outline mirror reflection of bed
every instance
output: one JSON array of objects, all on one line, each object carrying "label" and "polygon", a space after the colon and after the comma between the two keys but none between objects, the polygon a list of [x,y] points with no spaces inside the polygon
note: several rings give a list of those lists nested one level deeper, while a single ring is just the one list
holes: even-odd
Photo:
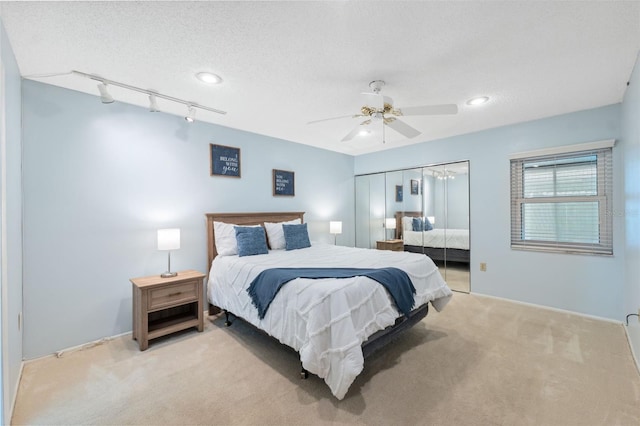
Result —
[{"label": "mirror reflection of bed", "polygon": [[463,161],[415,168],[356,176],[356,247],[395,249],[401,243],[403,250],[426,254],[434,261],[452,290],[470,293],[469,195],[469,161]]},{"label": "mirror reflection of bed", "polygon": [[397,211],[395,215],[397,224],[395,236],[398,240],[403,240],[404,250],[417,253],[423,253],[430,257],[439,268],[443,276],[452,290],[465,292],[469,292],[470,273],[469,262],[470,258],[469,243],[469,229],[454,229],[437,227],[435,216],[424,216],[422,211]]}]

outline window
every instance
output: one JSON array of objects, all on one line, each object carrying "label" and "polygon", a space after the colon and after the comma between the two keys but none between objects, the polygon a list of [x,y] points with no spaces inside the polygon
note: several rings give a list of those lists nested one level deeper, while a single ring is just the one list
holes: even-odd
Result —
[{"label": "window", "polygon": [[511,157],[511,247],[515,249],[543,250],[557,252],[584,253],[613,255],[612,232],[612,152],[613,140],[550,150],[544,152],[519,154]]}]

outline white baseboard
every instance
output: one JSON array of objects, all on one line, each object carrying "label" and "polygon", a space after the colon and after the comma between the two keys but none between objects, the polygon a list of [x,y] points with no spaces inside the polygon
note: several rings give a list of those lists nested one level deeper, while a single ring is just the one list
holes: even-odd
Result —
[{"label": "white baseboard", "polygon": [[634,325],[624,326],[625,330],[632,355],[635,361],[638,372],[640,375],[640,323]]},{"label": "white baseboard", "polygon": [[31,362],[51,357],[56,357],[60,358],[66,354],[86,349],[100,345],[105,343],[116,338],[127,335],[133,333],[130,331],[111,336],[102,338],[97,340],[74,346],[62,349],[51,354],[41,356],[34,358],[24,360],[24,362]]},{"label": "white baseboard", "polygon": [[24,361],[23,360],[20,364],[20,366],[19,373],[14,387],[12,400],[9,412],[9,423],[7,424],[11,424],[11,421],[13,417],[14,412],[17,399],[17,397],[20,385],[23,372],[24,365]]},{"label": "white baseboard", "polygon": [[568,310],[557,308],[526,302],[519,301],[495,296],[478,293],[469,293],[475,296],[478,296],[495,299],[522,305],[553,311],[560,313],[574,315],[592,319],[597,320],[619,324],[623,324],[622,321],[612,319]]},{"label": "white baseboard", "polygon": [[[65,348],[50,354],[28,359],[22,360],[25,362],[30,362],[38,360],[55,356],[56,357],[61,357],[66,354],[100,345],[119,337],[132,334],[132,330],[127,332],[122,333],[115,335],[106,337],[93,341],[71,347]],[[203,311],[203,319],[209,317],[208,308]]]}]

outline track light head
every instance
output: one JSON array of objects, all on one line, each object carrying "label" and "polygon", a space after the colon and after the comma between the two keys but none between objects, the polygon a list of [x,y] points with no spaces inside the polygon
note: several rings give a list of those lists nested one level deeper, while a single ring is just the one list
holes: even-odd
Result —
[{"label": "track light head", "polygon": [[107,86],[105,83],[101,83],[97,85],[97,86],[99,90],[101,99],[101,102],[105,104],[113,103],[114,102],[114,98],[108,93]]},{"label": "track light head", "polygon": [[149,103],[150,101],[149,110],[151,112],[158,112],[160,111],[158,107],[157,102],[156,95],[154,94],[150,94],[149,97]]},{"label": "track light head", "polygon": [[185,120],[190,123],[193,123],[195,120],[195,115],[196,111],[194,107],[191,105],[189,105],[188,108],[188,113],[186,117],[185,115]]}]

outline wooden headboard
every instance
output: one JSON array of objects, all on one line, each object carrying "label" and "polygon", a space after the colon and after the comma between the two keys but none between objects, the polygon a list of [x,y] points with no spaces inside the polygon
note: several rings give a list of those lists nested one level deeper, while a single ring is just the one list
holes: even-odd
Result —
[{"label": "wooden headboard", "polygon": [[395,214],[396,224],[395,239],[403,239],[403,235],[402,232],[403,230],[402,217],[423,217],[423,211],[397,211]]},{"label": "wooden headboard", "polygon": [[304,212],[278,212],[264,213],[261,212],[257,213],[206,213],[206,220],[207,240],[208,262],[207,270],[211,267],[211,263],[217,255],[215,243],[214,221],[244,226],[251,225],[260,225],[264,226],[264,222],[281,222],[299,219],[303,222]]}]

